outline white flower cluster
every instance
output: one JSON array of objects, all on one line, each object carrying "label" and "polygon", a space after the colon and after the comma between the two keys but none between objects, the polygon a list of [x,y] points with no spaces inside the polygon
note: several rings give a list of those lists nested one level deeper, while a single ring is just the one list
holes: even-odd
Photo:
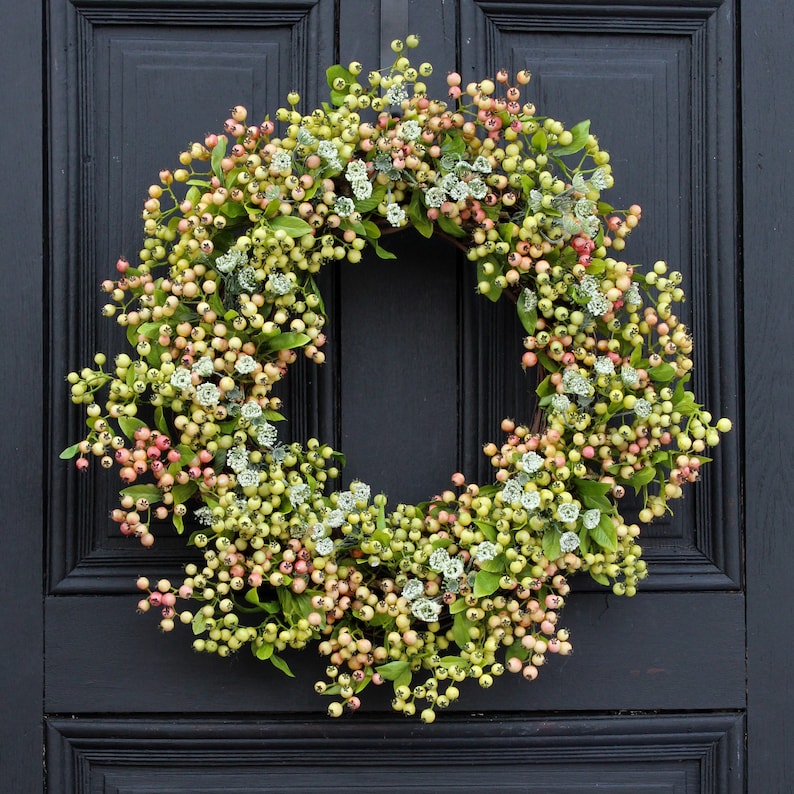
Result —
[{"label": "white flower cluster", "polygon": [[372,193],[372,185],[368,176],[366,164],[360,160],[350,160],[347,165],[345,173],[345,177],[350,184],[356,199],[360,201],[368,199]]}]

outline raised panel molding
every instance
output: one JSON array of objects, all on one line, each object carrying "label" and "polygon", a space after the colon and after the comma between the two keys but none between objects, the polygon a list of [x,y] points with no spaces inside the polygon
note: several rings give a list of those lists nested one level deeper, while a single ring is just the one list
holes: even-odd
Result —
[{"label": "raised panel molding", "polygon": [[[613,152],[617,186],[610,200],[618,206],[639,201],[646,216],[627,247],[626,258],[647,263],[663,257],[684,272],[689,302],[681,310],[697,341],[694,390],[715,413],[739,418],[739,314],[737,310],[738,259],[735,136],[720,131],[736,128],[735,60],[732,1],[711,0],[684,4],[665,2],[633,3],[503,2],[463,0],[460,5],[461,70],[465,81],[506,66],[511,72],[528,67],[534,76],[523,96],[538,105],[538,113],[563,119],[569,125],[589,117],[604,148]],[[720,447],[702,482],[688,490],[685,500],[674,505],[676,517],[658,520],[644,531],[642,545],[653,574],[642,587],[649,590],[733,590],[741,587],[741,492],[738,439],[733,433]],[[488,334],[473,335],[469,367],[486,353]],[[500,376],[505,393],[515,394],[519,378],[511,371]]]},{"label": "raised panel molding", "polygon": [[[231,105],[241,101],[255,114],[272,113],[293,87],[314,107],[317,92],[316,69],[332,59],[334,7],[332,0],[301,0],[273,5],[251,2],[184,2],[164,0],[122,5],[104,0],[50,0],[50,171],[59,176],[50,183],[50,294],[58,297],[49,305],[52,461],[50,502],[49,587],[53,593],[127,593],[138,570],[155,567],[175,573],[184,554],[184,540],[164,531],[153,554],[133,547],[105,517],[115,502],[114,481],[101,473],[80,477],[55,456],[81,432],[79,414],[64,403],[67,370],[89,363],[95,350],[121,351],[122,334],[108,321],[99,320],[102,298],[97,284],[109,275],[120,252],[133,259],[141,240],[138,204],[159,168],[175,164],[177,152],[210,129],[220,129]],[[308,389],[300,374],[292,388]]]},{"label": "raised panel molding", "polygon": [[597,791],[616,794],[736,794],[743,790],[743,716],[735,712],[691,715],[592,715],[581,718],[494,718],[441,715],[433,726],[358,717],[338,722],[307,722],[290,717],[260,720],[236,716],[233,722],[212,717],[185,719],[140,719],[50,718],[47,725],[47,771],[50,790],[68,794],[184,794],[292,792],[348,792],[353,788],[391,793],[418,791],[479,793],[483,791],[524,792],[529,788],[555,794]]}]

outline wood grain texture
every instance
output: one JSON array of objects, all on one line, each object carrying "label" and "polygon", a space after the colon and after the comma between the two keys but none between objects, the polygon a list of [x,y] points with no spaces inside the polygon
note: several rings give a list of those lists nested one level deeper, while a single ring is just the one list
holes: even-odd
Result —
[{"label": "wood grain texture", "polygon": [[226,720],[201,716],[191,719],[54,719],[49,722],[48,739],[53,752],[49,775],[55,790],[69,794],[107,791],[139,794],[235,791],[249,794],[315,792],[321,779],[323,792],[376,791],[391,794],[420,791],[448,794],[540,790],[549,794],[586,794],[595,790],[609,794],[741,794],[744,769],[737,762],[742,741],[743,717],[729,713],[696,715],[591,715],[584,718],[445,715],[432,726],[359,718],[311,725],[288,717]]},{"label": "wood grain texture", "polygon": [[794,757],[789,750],[794,744],[794,670],[790,658],[794,635],[794,607],[789,580],[794,549],[794,519],[790,508],[792,487],[791,450],[794,445],[794,424],[791,419],[791,396],[794,391],[794,366],[789,352],[794,332],[794,313],[791,309],[792,281],[791,269],[773,264],[789,260],[787,237],[794,203],[790,187],[794,172],[792,150],[794,107],[790,97],[794,60],[789,35],[794,26],[794,8],[783,0],[761,4],[743,3],[741,21],[743,58],[741,76],[742,96],[743,239],[744,269],[742,314],[744,323],[745,411],[740,427],[747,454],[745,503],[748,621],[748,790],[754,792],[790,791],[794,781]]},{"label": "wood grain texture", "polygon": [[[745,707],[743,597],[735,593],[699,593],[695,602],[689,593],[642,594],[631,600],[606,595],[577,593],[562,614],[562,623],[570,629],[575,650],[573,656],[550,659],[537,680],[529,684],[520,677],[505,674],[488,691],[466,682],[462,709],[487,712],[524,711],[528,712],[656,709],[669,710],[740,709]],[[188,627],[164,636],[160,635],[151,616],[135,616],[136,598],[57,596],[47,599],[48,648],[46,706],[49,713],[181,712],[195,710],[197,697],[206,711],[224,713],[232,703],[236,711],[316,713],[325,709],[325,700],[314,693],[312,683],[323,677],[325,662],[310,651],[286,656],[297,678],[286,678],[268,664],[254,659],[248,648],[228,660],[192,653]],[[388,686],[366,690],[365,711],[389,711],[391,695]],[[700,641],[691,641],[691,632],[696,632]]]},{"label": "wood grain texture", "polygon": [[18,552],[7,556],[0,582],[0,611],[2,615],[3,651],[0,655],[0,678],[3,728],[0,743],[0,779],[5,790],[26,794],[40,791],[43,743],[42,734],[43,630],[41,576],[43,528],[45,523],[43,490],[48,463],[48,429],[43,420],[41,399],[45,348],[43,337],[46,287],[43,251],[45,229],[44,204],[48,180],[43,166],[44,116],[41,95],[43,67],[41,62],[42,4],[31,2],[5,14],[0,31],[0,106],[3,110],[4,149],[3,180],[10,189],[3,191],[0,207],[6,220],[0,275],[0,293],[3,297],[0,328],[4,342],[2,351],[3,387],[0,391],[0,408],[5,424],[2,446],[7,466],[0,482],[0,536],[9,549],[15,547]]}]

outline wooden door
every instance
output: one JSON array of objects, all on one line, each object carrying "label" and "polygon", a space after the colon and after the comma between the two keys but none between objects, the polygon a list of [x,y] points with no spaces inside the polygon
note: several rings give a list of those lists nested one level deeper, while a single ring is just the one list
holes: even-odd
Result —
[{"label": "wooden door", "polygon": [[[792,208],[789,185],[792,57],[783,47],[793,14],[782,1],[759,8],[728,0],[628,3],[313,0],[222,2],[51,0],[42,7],[25,4],[4,26],[7,245],[2,274],[8,476],[0,486],[7,565],[0,586],[9,649],[1,657],[5,709],[0,757],[7,791],[98,792],[176,792],[348,790],[698,792],[787,791],[792,782],[791,668],[784,661],[794,630],[785,578],[792,545],[786,483],[790,365],[778,352],[792,327],[785,247],[776,241]],[[107,519],[114,487],[107,477],[78,478],[56,456],[78,432],[63,380],[66,372],[120,341],[99,317],[98,285],[120,253],[138,250],[138,205],[154,171],[170,164],[185,142],[219,125],[235,102],[271,112],[294,87],[311,108],[321,99],[325,67],[339,59],[379,63],[392,37],[421,32],[423,53],[437,68],[430,90],[443,95],[445,70],[456,68],[469,80],[505,68],[530,70],[535,104],[570,124],[588,117],[613,159],[620,201],[642,203],[645,219],[628,247],[637,262],[666,258],[684,272],[698,348],[696,390],[716,412],[734,417],[737,427],[672,521],[655,523],[643,536],[652,573],[634,600],[619,599],[578,579],[564,619],[576,637],[577,654],[549,665],[532,685],[508,676],[488,691],[475,691],[430,727],[403,720],[389,711],[387,692],[350,720],[329,722],[311,685],[320,664],[314,657],[293,660],[298,679],[282,678],[247,654],[226,660],[196,656],[180,632],[164,637],[134,611],[136,575],[176,575],[184,541],[165,537],[153,551],[132,548]],[[317,433],[347,452],[349,478],[361,476],[399,502],[427,498],[458,468],[483,479],[480,444],[496,437],[502,416],[530,416],[532,384],[513,363],[519,336],[513,313],[474,295],[474,279],[456,248],[405,233],[388,242],[398,260],[341,267],[325,279],[334,306],[325,370],[296,373],[287,396],[295,438]]]}]

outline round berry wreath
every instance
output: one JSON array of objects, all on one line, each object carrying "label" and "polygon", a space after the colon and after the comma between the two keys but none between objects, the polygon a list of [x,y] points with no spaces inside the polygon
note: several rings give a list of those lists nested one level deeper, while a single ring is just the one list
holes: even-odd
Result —
[{"label": "round berry wreath", "polygon": [[[412,36],[391,45],[396,54],[392,67],[363,76],[361,63],[328,68],[329,102],[304,115],[293,92],[271,120],[251,125],[245,107],[234,107],[223,129],[181,153],[179,169],[161,171],[143,206],[145,241],[136,265],[118,260],[119,277],[101,284],[111,301],[102,312],[126,328],[131,350],[68,375],[73,403],[86,405],[88,434],[62,454],[84,471],[94,455],[105,469],[118,468],[123,487],[112,517],[122,532],[151,547],[156,523],[170,519],[181,534],[188,513],[197,527],[188,542],[198,550],[181,584],[140,578],[140,611],[157,610],[163,632],[180,623],[192,626],[194,650],[226,656],[248,644],[256,657],[292,674],[280,652],[314,645],[328,661],[326,680],[315,683],[316,692],[332,696],[330,716],[357,709],[366,686],[392,681],[394,710],[428,721],[459,696],[458,683],[470,677],[486,688],[507,670],[532,681],[551,654],[570,654],[569,633],[559,622],[571,575],[583,571],[618,595],[632,596],[646,574],[637,525],[624,522],[617,507],[628,485],[641,497],[640,523],[661,515],[693,480],[730,421],[712,419],[688,389],[693,338],[673,310],[684,297],[681,274],[658,262],[645,271],[618,258],[641,215],[638,205],[618,212],[600,199],[614,181],[608,157],[585,121],[568,129],[521,100],[529,72],[462,85],[459,74],[447,75],[451,106],[426,94],[430,63],[413,67],[403,51],[419,41]],[[284,444],[278,430],[280,401],[270,392],[301,352],[315,364],[324,362],[326,312],[314,277],[328,262],[359,262],[366,247],[389,259],[382,235],[408,226],[455,241],[476,269],[478,291],[491,300],[513,300],[525,339],[521,365],[539,370],[535,416],[527,425],[504,419],[505,442],[483,446],[495,472],[494,482],[478,486],[456,472],[451,487],[423,504],[390,507],[362,481],[329,493],[344,456],[319,440]]]}]

